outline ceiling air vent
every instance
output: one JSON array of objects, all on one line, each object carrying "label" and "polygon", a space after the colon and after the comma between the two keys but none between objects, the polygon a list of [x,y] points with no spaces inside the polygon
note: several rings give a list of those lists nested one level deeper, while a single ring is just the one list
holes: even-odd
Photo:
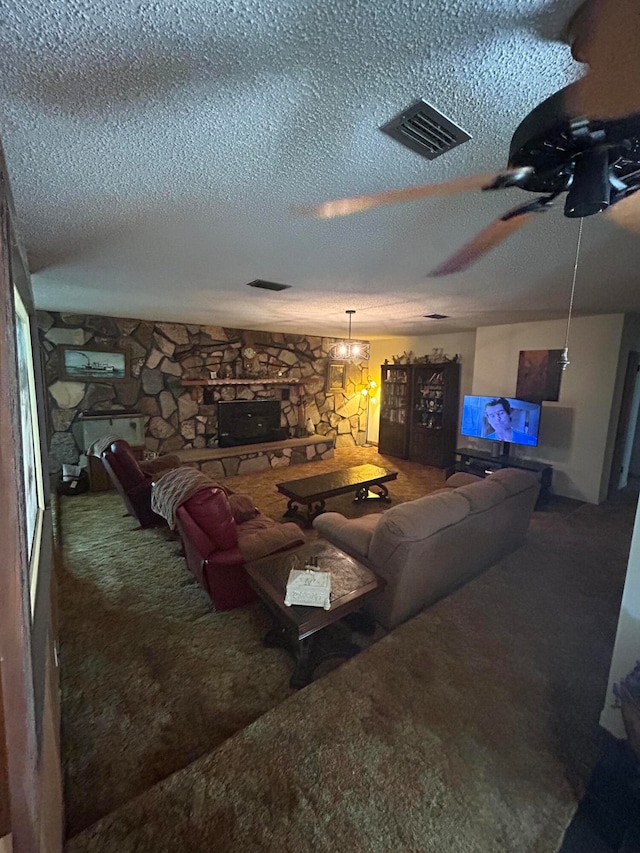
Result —
[{"label": "ceiling air vent", "polygon": [[444,315],[436,313],[435,313],[427,315],[422,315],[426,318],[429,319],[439,320],[444,319],[448,319],[450,315]]},{"label": "ceiling air vent", "polygon": [[436,158],[459,145],[471,139],[471,136],[423,100],[419,100],[407,108],[401,113],[380,128],[386,134],[415,152],[431,160]]},{"label": "ceiling air vent", "polygon": [[289,288],[292,286],[273,282],[257,279],[248,283],[247,286],[273,291],[281,291]]}]

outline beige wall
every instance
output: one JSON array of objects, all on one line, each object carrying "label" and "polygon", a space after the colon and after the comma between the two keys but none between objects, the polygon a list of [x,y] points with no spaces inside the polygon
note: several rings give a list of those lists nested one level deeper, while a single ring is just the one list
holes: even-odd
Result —
[{"label": "beige wall", "polygon": [[[370,374],[379,384],[380,380],[380,367],[387,358],[390,363],[394,357],[406,352],[412,351],[416,357],[430,354],[435,347],[442,348],[445,354],[452,356],[457,353],[460,357],[461,369],[460,397],[471,392],[473,376],[476,330],[468,332],[425,336],[401,337],[370,341],[370,357],[369,364]],[[369,418],[368,441],[378,442],[379,430],[379,404],[370,406]]]},{"label": "beige wall", "polygon": [[[614,433],[610,426],[612,420],[617,421],[617,410],[613,411],[615,394],[618,378],[624,315],[616,314],[572,319],[569,346],[570,365],[562,377],[559,401],[543,403],[539,447],[511,449],[528,457],[550,462],[554,468],[553,488],[556,494],[598,504],[603,498],[603,485],[608,479]],[[473,382],[473,393],[485,395],[499,394],[509,396],[515,394],[520,349],[558,349],[563,347],[566,324],[563,320],[481,328],[477,330]]]},{"label": "beige wall", "polygon": [[[624,314],[576,317],[572,320],[569,347],[570,366],[563,374],[559,401],[543,403],[540,444],[535,448],[526,448],[526,456],[548,462],[554,466],[554,490],[557,494],[597,504],[605,498],[620,400],[621,387],[629,344],[622,353]],[[461,357],[461,394],[515,395],[520,349],[562,349],[567,325],[564,320],[558,320],[478,328],[477,332],[387,339],[371,341],[371,374],[378,382],[380,377],[379,364],[410,349],[418,356],[430,353],[434,347],[443,347],[447,354],[459,353]],[[370,407],[368,439],[375,442],[378,438],[379,406]],[[624,337],[629,342],[635,342],[634,334],[628,332]],[[525,448],[512,448],[514,452],[524,454]],[[484,442],[477,440],[478,446],[485,446]]]}]

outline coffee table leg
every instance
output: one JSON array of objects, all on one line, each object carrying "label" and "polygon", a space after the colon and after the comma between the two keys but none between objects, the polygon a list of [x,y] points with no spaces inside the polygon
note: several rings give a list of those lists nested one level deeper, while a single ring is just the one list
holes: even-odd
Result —
[{"label": "coffee table leg", "polygon": [[286,628],[276,625],[267,632],[264,638],[265,645],[272,647],[277,647],[286,649],[288,651],[292,651],[292,641]]},{"label": "coffee table leg", "polygon": [[362,650],[354,643],[343,641],[336,641],[332,636],[331,630],[317,633],[299,640],[289,629],[276,625],[266,633],[264,640],[266,645],[283,648],[293,655],[295,659],[295,666],[289,682],[291,689],[301,689],[312,682],[315,669],[324,661],[333,658],[349,659]]},{"label": "coffee table leg", "polygon": [[383,484],[376,484],[371,486],[365,486],[357,490],[356,495],[353,502],[356,503],[368,500],[379,500],[389,504],[391,500],[388,495],[388,488]]},{"label": "coffee table leg", "polygon": [[313,680],[313,674],[316,664],[313,653],[314,637],[312,636],[298,641],[295,654],[296,660],[294,671],[289,682],[291,688],[298,689],[307,686]]},{"label": "coffee table leg", "polygon": [[276,625],[267,632],[264,639],[265,645],[284,648],[295,657],[295,664],[294,671],[290,679],[290,687],[297,689],[305,687],[312,681],[314,668],[318,665],[313,653],[314,637],[310,636],[299,641],[287,628]]},{"label": "coffee table leg", "polygon": [[313,520],[316,516],[324,512],[325,506],[325,501],[321,500],[313,503],[306,504],[306,513],[297,502],[292,499],[288,501],[287,509],[283,516],[290,518],[299,519],[304,523],[306,527],[310,527]]},{"label": "coffee table leg", "polygon": [[284,513],[285,517],[295,517],[300,515],[300,509],[298,505],[295,501],[291,499],[287,504],[287,509]]}]

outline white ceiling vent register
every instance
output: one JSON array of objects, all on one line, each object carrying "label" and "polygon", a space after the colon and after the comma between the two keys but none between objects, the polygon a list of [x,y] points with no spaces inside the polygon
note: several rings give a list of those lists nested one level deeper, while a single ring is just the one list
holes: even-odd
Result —
[{"label": "white ceiling vent register", "polygon": [[446,117],[432,106],[423,100],[418,100],[380,128],[380,130],[420,155],[432,160],[472,138],[469,134]]}]

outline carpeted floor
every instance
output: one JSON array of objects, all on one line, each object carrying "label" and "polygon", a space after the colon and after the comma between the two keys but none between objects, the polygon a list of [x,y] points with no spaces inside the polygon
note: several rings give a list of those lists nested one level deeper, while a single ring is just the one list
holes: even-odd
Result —
[{"label": "carpeted floor", "polygon": [[[132,518],[123,516],[123,504],[115,491],[60,498],[64,566],[60,588],[63,715],[63,755],[68,835],[72,835],[163,778],[206,753],[291,694],[288,682],[292,664],[285,651],[263,647],[262,638],[271,623],[261,603],[230,612],[214,614],[209,600],[178,555],[178,543],[168,541],[168,529],[139,530]],[[389,490],[396,503],[429,492],[443,483],[442,471],[380,457],[374,449],[339,452],[333,460],[228,479],[224,483],[238,493],[249,493],[265,513],[280,520],[288,502],[276,491],[274,483],[361,463],[364,459],[410,472],[400,474]],[[384,503],[354,506],[348,494],[331,502],[331,508],[354,515],[385,509]]]},{"label": "carpeted floor", "polygon": [[[184,850],[369,850],[554,850],[583,790],[595,757],[594,738],[605,687],[633,521],[634,502],[623,498],[599,508],[561,501],[535,515],[527,545],[471,583],[299,694],[287,688],[290,663],[283,651],[261,647],[266,618],[260,605],[216,615],[161,531],[134,531],[114,494],[80,496],[63,500],[65,570],[61,588],[64,785],[70,836],[116,808],[116,812],[68,843],[69,853]],[[270,473],[264,478],[233,478],[232,489],[251,493],[264,510],[278,518],[287,502],[273,493],[273,483],[312,473],[306,467]],[[443,474],[418,466],[416,481],[409,463],[386,460],[402,472],[390,490],[398,500],[439,487]],[[355,463],[337,458],[313,465],[313,474]],[[171,777],[127,804],[130,799],[172,772]]]}]

